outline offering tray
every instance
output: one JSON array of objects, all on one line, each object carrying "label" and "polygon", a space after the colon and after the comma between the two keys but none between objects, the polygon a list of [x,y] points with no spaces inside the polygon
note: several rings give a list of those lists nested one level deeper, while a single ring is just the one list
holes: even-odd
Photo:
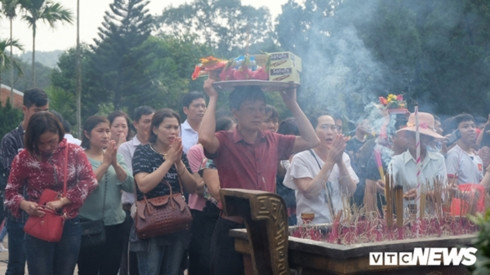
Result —
[{"label": "offering tray", "polygon": [[280,91],[299,87],[299,84],[292,82],[269,81],[267,80],[257,80],[252,79],[248,80],[233,80],[214,82],[213,86],[217,89],[225,91],[232,91],[235,87],[244,86],[258,86],[264,91]]}]

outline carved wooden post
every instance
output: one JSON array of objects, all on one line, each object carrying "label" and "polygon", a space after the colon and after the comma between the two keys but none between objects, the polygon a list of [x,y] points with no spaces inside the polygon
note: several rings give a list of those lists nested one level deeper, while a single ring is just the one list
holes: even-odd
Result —
[{"label": "carved wooden post", "polygon": [[284,201],[280,196],[272,193],[262,191],[239,189],[221,189],[221,196],[224,213],[229,216],[240,216],[244,218],[248,236],[252,249],[251,253],[252,263],[255,274],[261,275],[266,274],[289,274],[288,257],[288,234],[287,213]]}]

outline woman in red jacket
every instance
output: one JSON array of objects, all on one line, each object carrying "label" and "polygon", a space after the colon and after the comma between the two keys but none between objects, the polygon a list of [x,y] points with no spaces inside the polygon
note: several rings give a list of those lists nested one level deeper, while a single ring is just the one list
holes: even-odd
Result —
[{"label": "woman in red jacket", "polygon": [[[6,189],[6,198],[5,202],[13,214],[19,218],[23,215],[43,216],[45,212],[38,202],[42,192],[46,189],[51,189],[62,194],[64,178],[64,163],[67,163],[66,175],[67,179],[67,190],[65,196],[61,196],[56,200],[47,203],[45,207],[57,211],[62,211],[66,213],[62,239],[58,242],[49,242],[35,238],[26,234],[25,248],[29,274],[73,274],[77,259],[81,240],[81,229],[78,217],[78,212],[88,194],[95,189],[97,183],[91,166],[82,148],[74,144],[70,144],[63,138],[64,131],[59,120],[50,112],[37,112],[30,119],[25,134],[25,149],[14,158]],[[68,151],[65,158],[66,147]]]}]

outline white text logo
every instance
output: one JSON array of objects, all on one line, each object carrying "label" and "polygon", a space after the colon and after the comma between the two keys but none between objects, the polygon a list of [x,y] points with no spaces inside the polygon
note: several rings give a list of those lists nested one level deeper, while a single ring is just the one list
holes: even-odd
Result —
[{"label": "white text logo", "polygon": [[476,255],[477,249],[472,247],[468,248],[414,248],[414,252],[369,252],[369,265],[407,265],[411,266],[416,265],[427,266],[452,265],[456,266],[461,265],[469,266],[475,264],[476,260]]}]

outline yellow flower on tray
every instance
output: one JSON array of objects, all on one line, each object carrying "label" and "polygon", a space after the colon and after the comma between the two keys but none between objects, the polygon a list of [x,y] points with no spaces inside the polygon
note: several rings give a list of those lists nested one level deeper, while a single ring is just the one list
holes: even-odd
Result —
[{"label": "yellow flower on tray", "polygon": [[402,94],[394,95],[396,94],[388,94],[387,98],[383,97],[379,97],[380,102],[386,109],[391,110],[396,110],[394,109],[401,110],[406,110],[406,106],[407,106]]}]

